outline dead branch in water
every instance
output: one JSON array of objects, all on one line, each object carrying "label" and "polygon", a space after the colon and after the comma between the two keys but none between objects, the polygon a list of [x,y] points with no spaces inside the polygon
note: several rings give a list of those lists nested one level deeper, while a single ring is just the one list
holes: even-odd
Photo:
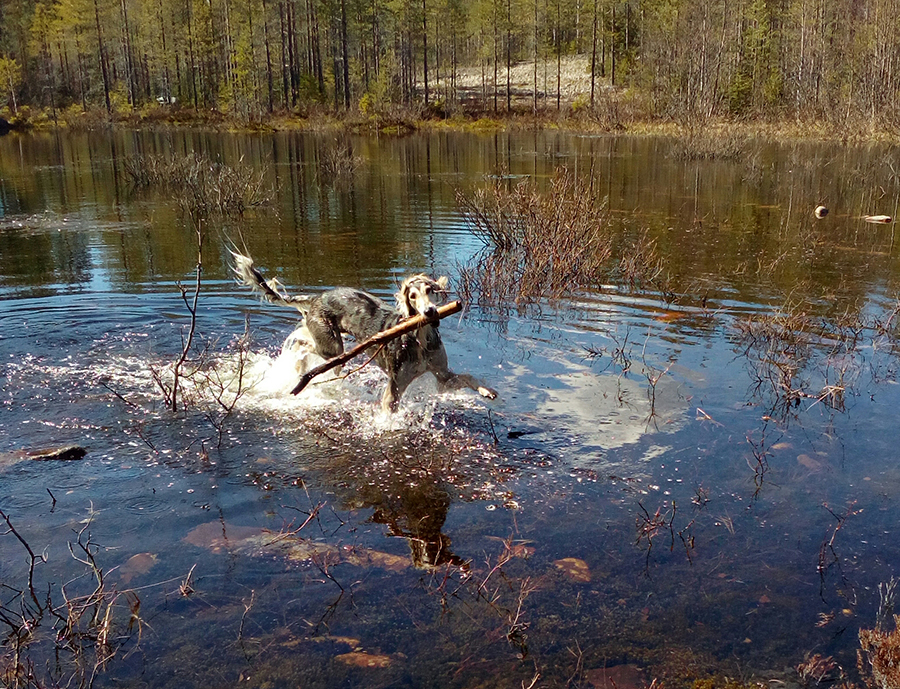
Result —
[{"label": "dead branch in water", "polygon": [[[5,522],[6,529],[0,536],[14,536],[28,554],[27,584],[17,588],[8,579],[3,582],[4,598],[0,603],[0,687],[79,687],[90,689],[99,675],[126,644],[133,640],[139,643],[145,622],[140,615],[141,600],[134,589],[119,590],[108,583],[107,574],[95,558],[100,547],[90,539],[90,518],[77,533],[77,541],[68,543],[73,560],[84,566],[84,572],[61,585],[62,603],[52,592],[52,585],[44,579],[45,591],[38,594],[37,567],[49,563],[46,551],[39,554],[13,525],[10,516],[0,510],[0,522]],[[51,624],[47,625],[45,617],[49,615]],[[52,662],[40,663],[49,658],[54,658]],[[38,674],[44,665],[43,676]]]},{"label": "dead branch in water", "polygon": [[462,310],[462,305],[458,300],[437,308],[437,315],[431,319],[421,314],[401,321],[398,325],[381,332],[358,344],[351,349],[315,367],[303,375],[298,383],[291,391],[291,395],[296,395],[304,389],[314,377],[345,363],[364,351],[372,347],[383,346],[388,342],[425,325],[455,314]]}]

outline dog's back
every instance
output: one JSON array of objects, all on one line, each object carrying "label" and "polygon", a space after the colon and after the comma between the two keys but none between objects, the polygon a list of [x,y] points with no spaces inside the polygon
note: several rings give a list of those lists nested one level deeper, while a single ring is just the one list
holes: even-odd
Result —
[{"label": "dog's back", "polygon": [[375,296],[356,289],[345,287],[339,287],[322,294],[309,301],[306,311],[305,322],[316,344],[318,352],[324,359],[339,355],[344,351],[341,333],[348,333],[358,341],[366,340],[385,329],[397,324],[401,319],[400,313]]},{"label": "dog's back", "polygon": [[319,295],[310,302],[307,309],[307,318],[323,319],[334,322],[341,331],[350,334],[359,341],[370,338],[379,332],[398,323],[401,318],[399,312],[374,295],[350,287],[339,287]]}]

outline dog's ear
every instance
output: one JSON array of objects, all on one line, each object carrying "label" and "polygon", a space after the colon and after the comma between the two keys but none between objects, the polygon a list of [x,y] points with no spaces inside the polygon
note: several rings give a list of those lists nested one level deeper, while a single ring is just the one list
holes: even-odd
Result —
[{"label": "dog's ear", "polygon": [[441,291],[447,291],[449,284],[449,278],[446,276],[441,276],[436,280],[436,284],[437,284]]},{"label": "dog's ear", "polygon": [[401,313],[404,318],[409,318],[416,314],[406,295],[402,294],[403,298],[397,303],[399,304]]},{"label": "dog's ear", "polygon": [[415,313],[409,299],[409,280],[404,280],[400,287],[399,291],[395,295],[397,306],[402,316],[408,318],[416,314]]}]

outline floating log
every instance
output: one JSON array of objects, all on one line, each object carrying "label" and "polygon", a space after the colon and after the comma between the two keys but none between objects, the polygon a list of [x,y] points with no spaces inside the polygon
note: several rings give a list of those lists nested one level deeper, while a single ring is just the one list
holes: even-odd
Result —
[{"label": "floating log", "polygon": [[454,314],[462,310],[462,305],[458,300],[437,308],[437,313],[435,317],[429,318],[421,314],[404,320],[392,328],[382,331],[358,344],[351,349],[318,365],[303,375],[297,385],[291,390],[291,394],[295,395],[302,391],[314,377],[345,363],[370,347],[382,345],[409,332]]}]

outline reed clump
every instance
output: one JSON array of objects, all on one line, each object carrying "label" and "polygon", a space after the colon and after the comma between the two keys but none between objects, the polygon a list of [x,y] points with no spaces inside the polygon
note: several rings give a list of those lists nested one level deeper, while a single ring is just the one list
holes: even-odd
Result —
[{"label": "reed clump", "polygon": [[181,208],[193,216],[207,216],[211,213],[226,215],[241,215],[250,208],[266,205],[271,201],[272,191],[266,182],[265,170],[258,171],[249,166],[239,164],[234,166],[219,162],[199,154],[171,157],[156,155],[139,155],[125,160],[124,172],[134,188],[157,188],[171,193]]}]

